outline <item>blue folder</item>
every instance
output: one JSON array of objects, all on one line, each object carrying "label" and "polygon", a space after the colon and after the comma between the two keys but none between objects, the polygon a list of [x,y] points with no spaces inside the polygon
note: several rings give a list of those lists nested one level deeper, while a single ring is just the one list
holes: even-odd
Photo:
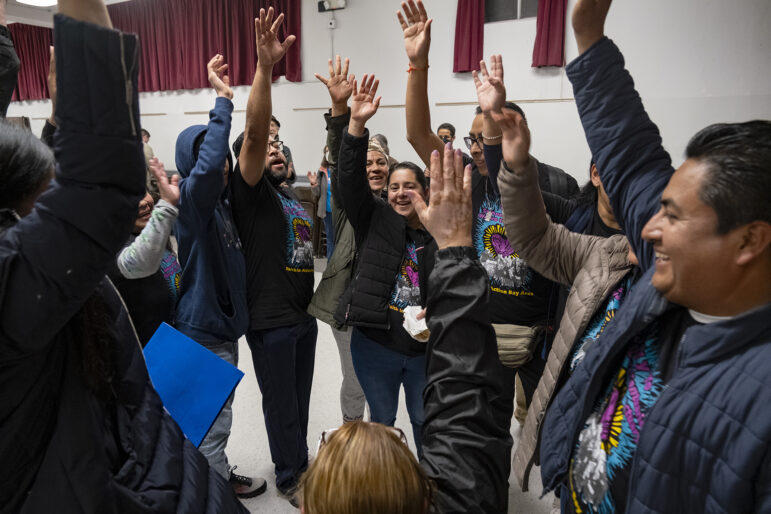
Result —
[{"label": "blue folder", "polygon": [[153,384],[167,410],[180,427],[187,438],[198,447],[230,395],[245,374],[240,370],[164,322],[154,334],[144,349],[145,358],[149,374]]}]

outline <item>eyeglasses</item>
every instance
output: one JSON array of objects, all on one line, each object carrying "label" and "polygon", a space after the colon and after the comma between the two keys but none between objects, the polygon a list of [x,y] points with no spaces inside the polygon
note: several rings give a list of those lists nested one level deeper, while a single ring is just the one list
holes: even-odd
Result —
[{"label": "eyeglasses", "polygon": [[483,137],[477,138],[471,136],[467,136],[463,138],[464,142],[469,150],[470,150],[474,143],[478,144],[482,149],[483,141]]},{"label": "eyeglasses", "polygon": [[278,151],[282,151],[284,146],[284,145],[283,141],[278,140],[268,141],[268,148],[272,147],[278,150]]},{"label": "eyeglasses", "polygon": [[[337,428],[331,428],[323,431],[319,439],[316,451],[317,455],[320,449],[320,448],[324,446],[327,442],[328,437],[333,433],[339,429]],[[389,430],[395,435],[406,445],[408,444],[406,436],[400,428],[396,427],[385,426]]]}]

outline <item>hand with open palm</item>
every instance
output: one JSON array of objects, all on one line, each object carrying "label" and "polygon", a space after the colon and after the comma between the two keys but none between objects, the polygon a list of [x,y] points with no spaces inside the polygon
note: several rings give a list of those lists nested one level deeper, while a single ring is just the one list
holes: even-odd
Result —
[{"label": "hand with open palm", "polygon": [[398,11],[397,16],[403,31],[406,52],[411,65],[416,68],[423,69],[428,68],[428,57],[430,46],[430,32],[432,20],[428,18],[427,13],[421,0],[408,0],[408,2],[401,2],[402,12]]},{"label": "hand with open palm", "polygon": [[344,65],[341,61],[341,57],[337,54],[334,66],[331,58],[328,62],[329,72],[329,78],[326,78],[317,73],[313,75],[327,87],[333,106],[343,107],[347,106],[347,103],[353,92],[353,83],[355,78],[354,74],[348,75],[349,63],[349,59],[345,58]]},{"label": "hand with open palm", "polygon": [[274,11],[271,6],[266,13],[265,9],[260,9],[260,15],[255,20],[256,48],[258,59],[258,66],[265,67],[271,67],[283,58],[289,47],[296,41],[296,36],[290,35],[281,43],[278,38],[278,31],[284,19],[284,13],[279,14],[274,20]]},{"label": "hand with open palm", "polygon": [[503,68],[501,55],[493,55],[490,59],[490,72],[488,70],[484,60],[480,61],[480,73],[473,71],[472,73],[477,93],[479,105],[483,113],[489,114],[493,111],[501,111],[504,107],[506,96],[506,91],[503,80]]},{"label": "hand with open palm", "polygon": [[379,81],[375,80],[375,76],[364,74],[360,89],[355,79],[353,83],[353,93],[351,99],[351,120],[349,126],[349,133],[359,136],[363,134],[366,122],[377,112],[381,100],[381,96],[375,97],[379,85]]}]

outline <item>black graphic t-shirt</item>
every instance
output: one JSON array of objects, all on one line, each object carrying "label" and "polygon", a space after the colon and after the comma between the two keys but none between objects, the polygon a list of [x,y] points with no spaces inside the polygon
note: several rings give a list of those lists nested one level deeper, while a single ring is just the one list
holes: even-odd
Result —
[{"label": "black graphic t-shirt", "polygon": [[233,177],[233,216],[244,248],[247,276],[247,295],[250,313],[250,330],[273,328],[299,323],[309,317],[306,311],[313,293],[314,277],[314,261],[311,237],[312,219],[290,188],[273,186],[266,177],[255,186],[250,188],[237,170]]},{"label": "black graphic t-shirt", "polygon": [[424,231],[407,228],[407,235],[402,263],[395,277],[395,281],[388,307],[388,314],[389,330],[384,330],[369,328],[360,329],[367,337],[386,346],[392,350],[410,356],[417,356],[425,353],[426,344],[413,339],[403,327],[404,317],[404,309],[409,306],[421,306],[421,301],[419,256],[430,236]]},{"label": "black graphic t-shirt", "polygon": [[489,308],[492,323],[515,324],[530,326],[546,320],[549,297],[552,283],[529,268],[510,243],[506,236],[500,199],[490,184],[487,177],[479,175],[476,171],[473,204],[474,220],[472,228],[472,241],[479,256],[480,262],[488,274],[491,293]]}]

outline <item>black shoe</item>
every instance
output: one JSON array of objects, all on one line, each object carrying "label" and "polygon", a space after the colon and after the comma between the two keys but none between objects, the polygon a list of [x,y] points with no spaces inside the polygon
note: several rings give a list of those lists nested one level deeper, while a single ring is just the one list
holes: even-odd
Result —
[{"label": "black shoe", "polygon": [[297,496],[297,486],[287,489],[277,488],[280,495],[290,503],[294,507],[298,509],[301,508]]},{"label": "black shoe", "polygon": [[230,474],[229,481],[236,495],[240,498],[252,498],[264,493],[267,488],[267,482],[263,479],[258,477],[253,479],[249,477],[236,474],[233,471],[237,468],[234,465],[230,470]]}]

